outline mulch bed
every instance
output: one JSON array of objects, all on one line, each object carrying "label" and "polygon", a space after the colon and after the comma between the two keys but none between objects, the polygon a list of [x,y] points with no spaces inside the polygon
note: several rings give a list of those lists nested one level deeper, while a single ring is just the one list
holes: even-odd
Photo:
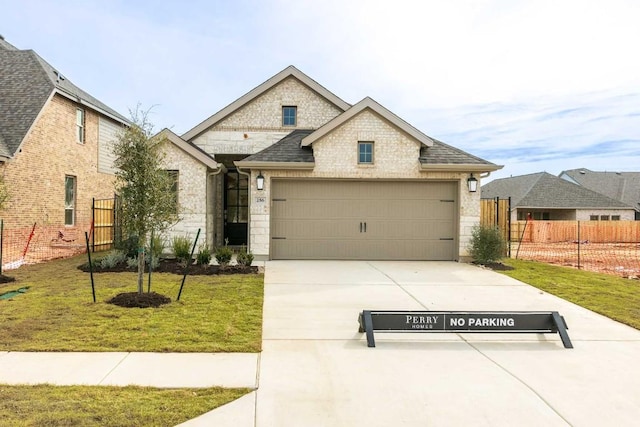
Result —
[{"label": "mulch bed", "polygon": [[505,271],[514,270],[514,267],[509,266],[502,263],[497,262],[495,263],[485,263],[483,264],[474,262],[473,264],[490,269],[496,271]]},{"label": "mulch bed", "polygon": [[[252,266],[231,265],[223,268],[217,265],[203,265],[193,264],[189,266],[188,275],[218,275],[241,274],[254,274],[258,273],[258,266]],[[183,275],[185,269],[184,265],[174,259],[162,259],[152,273],[169,273]],[[137,266],[129,267],[126,263],[122,263],[110,268],[102,268],[99,266],[94,266],[94,273],[107,272],[133,272],[137,271]],[[82,271],[89,272],[89,265],[86,263],[77,267]]]},{"label": "mulch bed", "polygon": [[162,305],[170,303],[171,299],[155,292],[145,293],[140,294],[136,292],[129,292],[127,293],[121,293],[107,301],[108,303],[127,308],[147,308],[151,307],[156,308]]},{"label": "mulch bed", "polygon": [[4,283],[8,283],[16,281],[14,277],[6,276],[2,274],[0,274],[0,284]]}]

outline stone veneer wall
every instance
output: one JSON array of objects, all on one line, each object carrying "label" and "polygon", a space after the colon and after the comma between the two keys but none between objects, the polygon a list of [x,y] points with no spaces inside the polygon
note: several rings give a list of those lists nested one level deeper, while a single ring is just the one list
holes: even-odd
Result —
[{"label": "stone veneer wall", "polygon": [[[216,124],[209,130],[191,141],[211,155],[220,154],[253,154],[275,143],[295,129],[317,129],[341,113],[342,111],[295,78],[289,77],[260,96],[250,102]],[[297,126],[282,126],[282,106],[297,106]]]},{"label": "stone veneer wall", "polygon": [[[258,191],[254,184],[258,171],[252,171],[250,206],[250,249],[258,259],[267,259],[269,255],[270,231],[270,191],[273,178],[319,178],[358,179],[403,179],[433,181],[459,181],[459,256],[463,259],[467,256],[472,227],[479,223],[480,211],[480,192],[469,193],[466,185],[467,173],[452,172],[422,171],[418,160],[420,143],[400,131],[373,112],[366,110],[313,144],[315,167],[313,171],[293,170],[261,170],[266,182],[264,190]],[[357,165],[357,141],[374,141],[374,165]]]},{"label": "stone veneer wall", "polygon": [[167,143],[163,148],[165,156],[164,167],[168,170],[179,170],[178,183],[178,200],[180,208],[180,221],[176,224],[169,228],[165,236],[165,250],[171,250],[172,238],[176,236],[187,236],[191,239],[195,238],[198,228],[202,229],[197,245],[204,244],[210,245],[213,240],[212,227],[208,226],[210,222],[211,208],[212,203],[207,196],[210,192],[209,184],[211,179],[208,175],[208,167],[204,165],[171,143]]},{"label": "stone veneer wall", "polygon": [[[111,174],[98,173],[98,113],[77,104],[59,95],[55,95],[44,108],[20,149],[13,159],[0,165],[0,171],[10,192],[10,200],[7,207],[0,213],[6,228],[32,227],[35,222],[38,226],[59,225],[64,233],[81,236],[83,231],[90,231],[92,199],[113,198],[115,177]],[[64,226],[65,212],[65,179],[67,175],[76,177],[76,211],[75,226]],[[76,110],[79,107],[85,110],[85,140],[83,144],[77,143],[76,130]]]}]

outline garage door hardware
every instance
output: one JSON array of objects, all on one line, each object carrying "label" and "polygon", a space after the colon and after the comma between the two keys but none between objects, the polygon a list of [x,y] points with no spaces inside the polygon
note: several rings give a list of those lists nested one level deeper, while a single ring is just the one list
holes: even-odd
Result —
[{"label": "garage door hardware", "polygon": [[360,222],[360,233],[365,232],[366,234],[367,230],[367,223],[365,222]]},{"label": "garage door hardware", "polygon": [[452,199],[441,199],[440,202],[450,203],[454,203],[456,201]]}]

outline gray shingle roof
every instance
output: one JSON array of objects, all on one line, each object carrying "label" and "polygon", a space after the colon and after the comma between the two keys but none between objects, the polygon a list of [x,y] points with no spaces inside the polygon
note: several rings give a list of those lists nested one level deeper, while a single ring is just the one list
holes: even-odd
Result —
[{"label": "gray shingle roof", "polygon": [[521,207],[536,208],[563,208],[567,209],[584,208],[607,208],[630,209],[628,205],[545,172],[538,173],[494,180],[482,186],[481,193],[483,198],[506,198],[511,197],[511,208]]},{"label": "gray shingle roof", "polygon": [[620,201],[635,208],[638,211],[640,211],[640,172],[600,172],[582,168],[564,171],[560,174],[561,176],[565,174],[571,178],[580,185],[591,190]]},{"label": "gray shingle roof", "polygon": [[49,64],[31,50],[19,50],[0,38],[0,156],[9,157],[13,156],[40,112],[55,89],[91,108],[106,114],[123,123],[129,123],[126,118],[87,93],[62,76]]},{"label": "gray shingle roof", "polygon": [[420,163],[425,164],[472,164],[496,166],[495,164],[475,156],[464,151],[451,146],[432,138],[434,143],[431,147],[422,146],[420,153]]},{"label": "gray shingle roof", "polygon": [[314,130],[295,130],[279,141],[263,150],[244,159],[243,162],[290,162],[313,163],[314,159],[313,152],[311,147],[302,147],[301,142],[303,138],[311,134]]},{"label": "gray shingle roof", "polygon": [[[301,146],[301,142],[303,138],[313,133],[315,130],[295,130],[279,141],[275,144],[259,152],[244,159],[243,161],[250,162],[301,162],[310,163],[314,162],[313,152],[311,146]],[[420,162],[424,164],[473,164],[495,166],[493,163],[489,162],[458,149],[450,146],[435,139],[433,146],[429,147],[423,146],[420,153]]]}]

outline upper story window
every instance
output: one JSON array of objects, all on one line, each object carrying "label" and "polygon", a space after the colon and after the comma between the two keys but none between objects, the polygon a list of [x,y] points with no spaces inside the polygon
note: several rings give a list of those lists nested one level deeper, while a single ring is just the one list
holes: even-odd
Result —
[{"label": "upper story window", "polygon": [[369,141],[358,142],[358,164],[374,164],[374,154],[373,150],[374,142]]},{"label": "upper story window", "polygon": [[85,110],[77,108],[76,113],[76,130],[77,142],[83,144],[85,141]]},{"label": "upper story window", "polygon": [[295,106],[283,106],[282,108],[283,126],[296,126],[297,122],[297,107]]},{"label": "upper story window", "polygon": [[72,176],[65,176],[65,225],[74,225],[75,221],[76,191],[76,177]]}]

